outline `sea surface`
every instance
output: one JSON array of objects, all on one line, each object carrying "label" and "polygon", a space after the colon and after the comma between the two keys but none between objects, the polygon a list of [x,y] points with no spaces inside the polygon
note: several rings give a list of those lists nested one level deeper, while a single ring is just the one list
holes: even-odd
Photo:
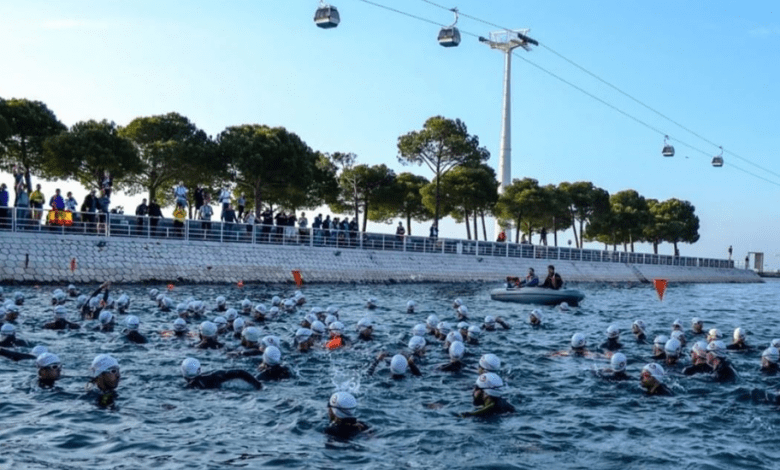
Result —
[{"label": "sea surface", "polygon": [[[186,356],[198,357],[205,372],[233,367],[254,371],[261,358],[229,358],[224,351],[194,350],[191,340],[167,339],[159,332],[170,329],[176,313],[161,313],[147,295],[149,288],[166,290],[166,286],[112,286],[112,296],[127,293],[132,298],[130,312],[141,317],[141,331],[151,342],[142,346],[124,341],[120,325],[112,335],[93,331],[95,322],[80,322],[73,301],[67,304],[71,319],[82,323],[82,329],[63,333],[40,328],[52,318],[51,293],[58,286],[4,287],[6,298],[16,289],[27,295],[17,325],[18,337],[56,352],[63,361],[64,375],[54,390],[38,388],[34,361],[13,362],[0,356],[0,468],[51,469],[136,469],[303,468],[428,469],[461,468],[506,469],[544,468],[605,469],[777,469],[780,465],[780,409],[761,398],[780,389],[780,376],[766,377],[759,372],[761,351],[780,333],[780,282],[770,281],[764,284],[670,285],[662,302],[651,285],[577,285],[587,296],[581,305],[565,313],[554,307],[543,307],[545,326],[533,329],[527,322],[530,306],[490,301],[488,284],[354,285],[303,286],[306,306],[262,326],[263,331],[283,338],[283,361],[295,371],[294,379],[268,383],[260,392],[232,383],[219,390],[186,390],[178,366]],[[735,326],[746,329],[753,352],[729,354],[740,380],[722,385],[700,376],[685,377],[670,371],[667,382],[674,397],[647,397],[639,385],[640,369],[650,361],[651,345],[638,345],[629,331],[632,321],[642,319],[648,324],[648,337],[670,333],[673,320],[680,319],[689,330],[691,317],[703,317],[707,328],[720,328],[728,343]],[[371,377],[365,373],[378,352],[402,353],[415,323],[424,323],[429,313],[456,324],[452,301],[459,297],[468,307],[472,323],[481,323],[485,315],[503,316],[513,328],[484,333],[478,346],[467,346],[469,370],[456,374],[437,372],[434,367],[448,360],[440,342],[429,336],[428,356],[419,364],[424,376],[393,380],[384,364]],[[312,307],[336,306],[353,339],[357,321],[368,314],[376,324],[375,340],[332,352],[321,348],[309,353],[295,353],[291,339],[302,317]],[[472,409],[471,398],[479,355],[490,352],[501,357],[506,399],[517,407],[517,413],[491,419],[462,419],[455,414]],[[613,323],[620,327],[631,381],[614,384],[596,377],[594,370],[608,366],[608,358],[551,357],[555,351],[567,350],[572,333],[585,332],[592,350],[605,339],[605,329]],[[296,287],[287,285],[177,285],[169,293],[177,303],[192,295],[214,308],[217,295],[225,295],[233,308],[245,297],[270,306],[271,296],[291,297]],[[344,443],[324,436],[327,400],[335,390],[351,388],[359,400],[359,418],[371,426],[371,432]],[[122,375],[116,408],[100,409],[85,393],[90,362],[99,353],[110,353],[120,362]],[[364,305],[369,297],[377,297],[379,308],[369,312]],[[417,314],[404,312],[409,299],[417,301]],[[238,347],[235,339],[223,337],[228,349]]]}]

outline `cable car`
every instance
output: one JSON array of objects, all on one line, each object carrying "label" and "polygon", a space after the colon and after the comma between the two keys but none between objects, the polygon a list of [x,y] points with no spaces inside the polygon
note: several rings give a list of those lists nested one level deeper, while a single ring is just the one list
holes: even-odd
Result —
[{"label": "cable car", "polygon": [[665,157],[673,157],[675,153],[674,147],[670,144],[667,142],[669,138],[666,134],[664,141],[664,145],[662,151],[662,155]]},{"label": "cable car", "polygon": [[715,167],[722,167],[724,163],[724,160],[722,156],[723,152],[723,149],[721,145],[720,150],[720,154],[713,157],[712,160],[712,166]]},{"label": "cable car", "polygon": [[458,20],[458,12],[456,7],[451,10],[455,13],[455,22],[448,27],[442,27],[438,35],[438,41],[441,46],[446,47],[455,47],[459,45],[461,40],[460,33],[458,29],[455,25]]},{"label": "cable car", "polygon": [[337,27],[340,22],[340,17],[337,8],[330,5],[322,1],[321,2],[315,13],[314,21],[317,26],[326,29]]}]

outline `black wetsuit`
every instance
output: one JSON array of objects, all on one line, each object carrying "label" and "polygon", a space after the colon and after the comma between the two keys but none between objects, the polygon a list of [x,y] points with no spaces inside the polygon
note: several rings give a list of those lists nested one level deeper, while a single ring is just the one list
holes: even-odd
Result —
[{"label": "black wetsuit", "polygon": [[556,290],[560,289],[563,283],[561,277],[557,272],[552,275],[555,279],[555,283],[558,284],[558,287],[554,287],[552,279],[550,275],[547,276],[544,282],[541,286],[543,288],[548,288]]},{"label": "black wetsuit", "polygon": [[279,365],[265,367],[257,376],[258,380],[266,381],[287,379],[292,377],[290,370],[286,366],[280,365]]},{"label": "black wetsuit", "polygon": [[46,380],[38,378],[38,385],[40,388],[47,389],[53,388],[56,384],[56,380]]},{"label": "black wetsuit", "polygon": [[721,382],[734,381],[737,377],[736,372],[728,361],[722,358],[718,366],[712,369],[712,377],[714,381]]},{"label": "black wetsuit", "polygon": [[218,349],[223,347],[223,344],[212,338],[205,338],[198,343],[194,345],[195,348],[200,349]]},{"label": "black wetsuit", "polygon": [[672,396],[673,394],[669,388],[665,385],[663,384],[659,384],[659,386],[653,391],[648,390],[646,391],[647,395],[658,396]]},{"label": "black wetsuit", "polygon": [[623,347],[623,345],[619,342],[617,338],[608,338],[605,342],[600,345],[600,349],[605,350],[612,351],[616,351]]},{"label": "black wetsuit", "polygon": [[438,370],[446,372],[460,372],[465,366],[464,362],[458,361],[454,361],[438,366],[437,369]]},{"label": "black wetsuit", "polygon": [[97,406],[104,408],[112,407],[115,403],[118,397],[118,395],[115,390],[103,392],[103,391],[98,390],[90,394],[95,396]]},{"label": "black wetsuit", "polygon": [[336,423],[337,422],[331,423],[324,429],[325,434],[340,439],[350,439],[367,430],[368,426],[364,423],[359,421],[355,418],[345,418]]},{"label": "black wetsuit", "polygon": [[260,382],[248,372],[244,370],[221,370],[199,375],[191,379],[188,379],[187,388],[210,389],[218,388],[226,381],[237,379],[243,380],[258,389],[262,389],[262,383]]},{"label": "black wetsuit", "polygon": [[704,363],[700,363],[683,368],[682,373],[688,376],[697,374],[702,373],[712,373],[712,368],[708,364]]},{"label": "black wetsuit", "polygon": [[14,336],[7,336],[4,340],[0,341],[0,347],[29,347],[29,342],[19,339]]},{"label": "black wetsuit", "polygon": [[501,397],[488,397],[489,402],[484,404],[479,408],[473,411],[462,413],[461,417],[478,416],[482,417],[487,416],[492,416],[507,413],[514,413],[516,408]]},{"label": "black wetsuit", "polygon": [[727,351],[728,350],[745,351],[751,351],[752,349],[751,347],[744,343],[733,343],[726,346]]},{"label": "black wetsuit", "polygon": [[768,367],[761,367],[761,373],[765,374],[766,375],[774,375],[780,372],[780,366],[776,363],[769,363]]},{"label": "black wetsuit", "polygon": [[645,344],[647,343],[646,334],[644,333],[635,334],[635,335],[637,343],[641,344]]},{"label": "black wetsuit", "polygon": [[265,352],[256,347],[252,347],[254,348],[247,348],[239,351],[235,351],[234,354],[240,356],[251,357],[261,355]]},{"label": "black wetsuit", "polygon": [[137,331],[135,330],[129,330],[126,335],[126,338],[131,342],[139,344],[144,344],[148,342],[147,338],[146,338]]},{"label": "black wetsuit", "polygon": [[598,376],[605,380],[614,381],[620,381],[631,380],[631,377],[627,375],[625,371],[617,371],[603,372],[599,371]]},{"label": "black wetsuit", "polygon": [[665,361],[666,357],[666,356],[665,352],[660,352],[656,355],[653,355],[652,358],[655,361]]},{"label": "black wetsuit", "polygon": [[36,359],[35,355],[24,353],[3,348],[0,348],[0,355],[8,358],[14,361],[17,361],[27,359]]},{"label": "black wetsuit", "polygon": [[52,322],[47,323],[43,325],[43,329],[61,330],[70,329],[80,329],[80,325],[74,323],[62,318],[58,318]]},{"label": "black wetsuit", "polygon": [[[89,296],[87,300],[81,308],[82,319],[97,319],[99,315],[103,308],[102,306],[99,306],[93,311],[89,305],[90,300],[99,294],[103,287],[99,287]],[[103,305],[107,302],[109,294],[109,290],[110,289],[106,288],[103,297]]]}]

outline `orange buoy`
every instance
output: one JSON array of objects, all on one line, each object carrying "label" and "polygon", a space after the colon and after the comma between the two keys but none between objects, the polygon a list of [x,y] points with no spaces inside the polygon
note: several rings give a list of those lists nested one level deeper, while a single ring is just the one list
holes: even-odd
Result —
[{"label": "orange buoy", "polygon": [[662,301],[663,297],[668,285],[668,281],[665,279],[654,279],[653,282],[655,288],[658,295],[660,301]]},{"label": "orange buoy", "polygon": [[169,283],[167,286],[167,289],[170,291],[172,291],[174,288],[175,287],[173,283]]},{"label": "orange buoy", "polygon": [[244,286],[244,285],[243,281],[239,280],[237,284],[238,288],[243,288]]},{"label": "orange buoy", "polygon": [[326,348],[330,350],[338,349],[339,348],[343,346],[343,342],[341,336],[337,336],[326,343]]}]

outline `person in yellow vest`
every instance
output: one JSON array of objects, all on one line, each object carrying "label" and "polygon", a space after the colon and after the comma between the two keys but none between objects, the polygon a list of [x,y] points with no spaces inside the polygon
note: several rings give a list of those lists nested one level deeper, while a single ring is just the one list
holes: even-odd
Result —
[{"label": "person in yellow vest", "polygon": [[173,224],[174,230],[174,236],[178,238],[183,236],[183,229],[187,213],[182,203],[177,201],[177,205],[173,212],[173,216],[174,220]]},{"label": "person in yellow vest", "polygon": [[41,190],[41,184],[36,184],[36,190],[32,192],[29,198],[30,206],[34,208],[32,212],[33,214],[33,219],[39,220],[42,214],[42,210],[45,198]]}]

